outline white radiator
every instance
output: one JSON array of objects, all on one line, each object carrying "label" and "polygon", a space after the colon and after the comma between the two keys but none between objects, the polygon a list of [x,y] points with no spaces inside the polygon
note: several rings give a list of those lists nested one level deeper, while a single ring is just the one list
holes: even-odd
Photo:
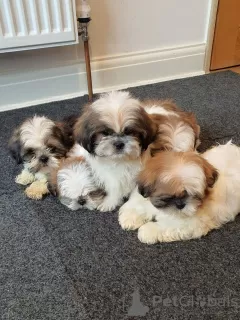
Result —
[{"label": "white radiator", "polygon": [[0,52],[24,50],[34,48],[45,47],[68,44],[77,43],[78,39],[77,35],[76,16],[75,0],[0,0]]}]

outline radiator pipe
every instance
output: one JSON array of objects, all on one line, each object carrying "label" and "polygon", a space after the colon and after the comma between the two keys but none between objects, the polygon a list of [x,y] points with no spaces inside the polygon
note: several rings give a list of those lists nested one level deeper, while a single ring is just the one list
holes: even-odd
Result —
[{"label": "radiator pipe", "polygon": [[90,60],[89,47],[88,23],[91,21],[90,14],[90,7],[87,3],[87,0],[81,0],[81,4],[80,5],[78,9],[77,7],[77,14],[78,18],[77,19],[79,24],[78,31],[78,35],[81,36],[84,43],[84,48],[85,60],[87,77],[88,89],[89,101],[92,101],[93,95],[92,83],[91,68]]}]

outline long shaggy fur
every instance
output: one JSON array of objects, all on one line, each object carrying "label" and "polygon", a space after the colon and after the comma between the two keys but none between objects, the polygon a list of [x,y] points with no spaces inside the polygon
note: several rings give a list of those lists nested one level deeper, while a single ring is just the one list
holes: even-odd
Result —
[{"label": "long shaggy fur", "polygon": [[153,121],[158,127],[157,134],[155,141],[151,144],[150,149],[151,155],[165,150],[172,151],[183,151],[183,152],[196,150],[200,143],[199,137],[200,133],[200,128],[193,113],[183,111],[179,108],[170,100],[148,100],[143,102],[143,106],[150,116]]},{"label": "long shaggy fur", "polygon": [[86,208],[90,210],[96,209],[102,202],[107,193],[105,191],[99,180],[96,180],[91,168],[88,163],[84,157],[72,157],[62,161],[58,169],[51,172],[50,180],[48,186],[50,191],[59,197],[60,201],[66,206],[72,210],[77,210],[81,208]]},{"label": "long shaggy fur", "polygon": [[138,100],[131,97],[128,92],[118,91],[104,94],[91,105],[87,105],[83,114],[76,123],[74,131],[76,140],[80,145],[76,147],[72,154],[76,156],[84,156],[90,165],[94,174],[97,178],[105,187],[107,194],[103,202],[99,205],[98,209],[102,211],[109,211],[114,209],[122,203],[124,198],[128,196],[133,189],[136,183],[136,177],[140,169],[142,153],[147,149],[150,143],[154,141],[157,130],[157,126],[151,119]]},{"label": "long shaggy fur", "polygon": [[131,96],[129,92],[120,91],[104,94],[92,104],[87,105],[83,114],[76,123],[74,131],[76,139],[79,143],[87,152],[79,149],[74,155],[82,155],[87,158],[99,180],[101,180],[107,191],[108,196],[98,209],[104,211],[113,209],[122,203],[123,198],[129,195],[135,187],[136,176],[143,162],[157,152],[164,150],[170,150],[181,151],[194,150],[198,143],[200,131],[193,114],[181,111],[178,107],[168,100],[162,101],[146,101],[142,103]]},{"label": "long shaggy fur", "polygon": [[100,157],[107,157],[116,160],[126,161],[139,159],[140,155],[147,149],[148,145],[154,141],[157,130],[157,126],[153,123],[148,115],[142,107],[137,99],[132,98],[129,92],[121,91],[114,91],[110,93],[104,94],[91,105],[87,105],[84,112],[75,125],[75,137],[77,141],[81,145],[91,154]]},{"label": "long shaggy fur", "polygon": [[[72,147],[74,143],[72,129],[68,122],[55,122],[43,116],[35,116],[24,121],[14,132],[9,142],[9,149],[11,154],[18,164],[23,163],[24,168],[21,174],[16,178],[16,182],[25,185],[32,183],[35,180],[47,180],[47,177],[51,170],[59,166],[59,160],[66,157],[68,152]],[[26,189],[26,194],[33,199],[41,199],[42,195],[41,192],[47,188],[37,188],[36,183],[31,188]]]},{"label": "long shaggy fur", "polygon": [[211,230],[221,227],[224,223],[233,220],[240,211],[240,175],[239,171],[240,165],[240,148],[230,143],[224,145],[220,145],[209,150],[202,155],[191,152],[184,153],[168,152],[164,152],[149,160],[139,177],[139,192],[135,189],[135,194],[129,201],[128,205],[121,208],[119,220],[123,228],[128,229],[134,229],[139,228],[138,235],[140,241],[148,243],[164,242],[197,238],[207,234]]},{"label": "long shaggy fur", "polygon": [[48,171],[49,168],[53,168],[57,166],[58,160],[66,156],[68,151],[72,148],[74,142],[71,129],[67,124],[55,122],[43,116],[35,116],[24,121],[14,132],[9,143],[9,148],[12,155],[18,164],[23,163],[31,172]]}]

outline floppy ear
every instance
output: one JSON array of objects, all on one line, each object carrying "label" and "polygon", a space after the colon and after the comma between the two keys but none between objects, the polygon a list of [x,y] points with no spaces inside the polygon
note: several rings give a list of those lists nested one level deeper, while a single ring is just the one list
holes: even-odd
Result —
[{"label": "floppy ear", "polygon": [[47,184],[47,188],[50,194],[54,196],[58,196],[59,194],[57,178],[58,170],[60,168],[55,168],[51,170],[49,175]]},{"label": "floppy ear", "polygon": [[156,174],[153,173],[152,170],[149,170],[146,165],[146,167],[140,173],[137,180],[138,190],[141,195],[146,198],[147,197],[151,196],[151,194],[155,191],[156,187],[156,179],[155,181]]},{"label": "floppy ear", "polygon": [[152,120],[144,109],[141,107],[139,111],[139,123],[138,125],[140,129],[141,127],[141,140],[142,150],[145,151],[151,143],[155,140],[157,132],[157,127],[156,123],[152,121]]},{"label": "floppy ear", "polygon": [[55,127],[53,129],[53,136],[55,136],[67,150],[71,149],[74,143],[73,130],[73,128],[66,122],[57,122],[59,123],[55,123]]},{"label": "floppy ear", "polygon": [[218,173],[217,169],[212,166],[207,160],[203,159],[203,168],[205,173],[206,179],[207,184],[209,188],[212,188],[217,180],[218,178]]},{"label": "floppy ear", "polygon": [[47,188],[50,194],[56,197],[57,196],[59,195],[58,189],[56,184],[54,184],[51,182],[47,182]]},{"label": "floppy ear", "polygon": [[8,146],[11,156],[16,160],[17,164],[21,164],[23,161],[21,154],[22,146],[21,142],[20,141],[19,136],[17,132],[16,131],[10,140]]},{"label": "floppy ear", "polygon": [[95,123],[96,115],[92,112],[87,111],[79,118],[74,127],[74,137],[77,142],[85,149],[90,153],[93,154],[94,152],[94,144],[96,133],[96,127]]}]

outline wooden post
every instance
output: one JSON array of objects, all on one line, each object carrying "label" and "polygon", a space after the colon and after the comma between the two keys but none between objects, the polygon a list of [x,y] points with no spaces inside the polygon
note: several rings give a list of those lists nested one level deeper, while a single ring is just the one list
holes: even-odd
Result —
[{"label": "wooden post", "polygon": [[93,95],[92,83],[91,68],[90,62],[89,47],[88,39],[84,41],[84,47],[85,59],[86,69],[87,77],[88,89],[89,101],[92,101]]}]

